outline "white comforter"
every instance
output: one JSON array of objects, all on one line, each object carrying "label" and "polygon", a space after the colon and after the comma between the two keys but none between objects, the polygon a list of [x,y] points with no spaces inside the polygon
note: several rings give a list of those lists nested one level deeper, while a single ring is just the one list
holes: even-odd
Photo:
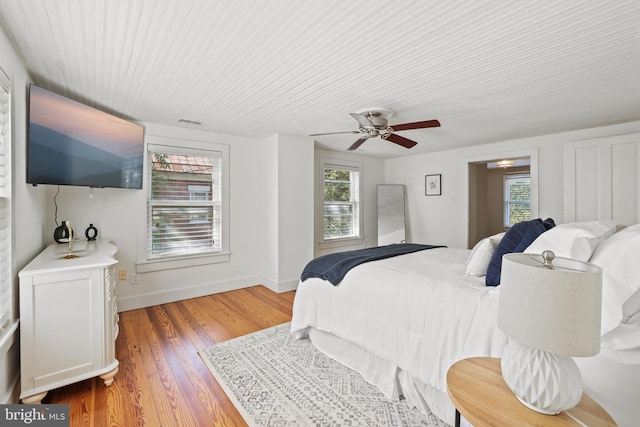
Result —
[{"label": "white comforter", "polygon": [[[394,369],[396,381],[401,372],[446,395],[446,374],[449,367],[458,360],[474,356],[500,356],[508,338],[496,326],[499,288],[486,287],[482,278],[465,276],[463,272],[469,251],[461,249],[438,248],[363,264],[351,270],[337,287],[319,279],[309,279],[299,284],[293,307],[292,332],[299,336],[304,334],[311,328],[339,337],[378,356]],[[416,404],[416,399],[422,399],[437,416],[449,421],[453,413],[437,413],[445,410],[436,408],[426,395],[411,400]],[[359,366],[358,358],[363,356],[347,358]],[[400,385],[399,393],[408,394]],[[388,395],[384,385],[377,384]]]}]

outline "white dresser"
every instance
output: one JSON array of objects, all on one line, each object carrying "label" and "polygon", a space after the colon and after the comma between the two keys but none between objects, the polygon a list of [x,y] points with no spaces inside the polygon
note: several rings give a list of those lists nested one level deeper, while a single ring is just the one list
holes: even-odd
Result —
[{"label": "white dresser", "polygon": [[49,390],[99,375],[109,386],[118,371],[118,362],[115,356],[115,342],[118,332],[118,318],[116,302],[116,246],[106,241],[98,240],[90,242],[84,241],[73,242],[72,249],[77,258],[68,259],[69,245],[55,243],[49,246],[33,260],[19,273],[20,291],[21,391],[20,397],[24,403],[40,403]]}]

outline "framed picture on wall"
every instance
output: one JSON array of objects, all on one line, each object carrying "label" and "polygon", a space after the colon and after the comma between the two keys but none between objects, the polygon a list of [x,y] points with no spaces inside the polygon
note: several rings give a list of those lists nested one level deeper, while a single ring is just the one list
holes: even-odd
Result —
[{"label": "framed picture on wall", "polygon": [[441,174],[433,174],[425,176],[425,196],[438,196],[442,194],[441,187]]}]

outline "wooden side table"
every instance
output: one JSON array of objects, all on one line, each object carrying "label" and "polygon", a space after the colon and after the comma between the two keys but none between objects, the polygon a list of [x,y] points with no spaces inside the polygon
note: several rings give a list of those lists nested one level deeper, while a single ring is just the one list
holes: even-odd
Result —
[{"label": "wooden side table", "polygon": [[533,411],[520,403],[504,381],[501,373],[500,358],[478,357],[461,360],[452,365],[447,374],[448,394],[456,408],[456,426],[459,426],[459,414],[463,415],[474,427],[493,426],[586,426],[592,427],[601,426],[616,426],[615,422],[607,412],[591,398],[583,393],[582,398],[575,408],[556,415],[546,415]]}]

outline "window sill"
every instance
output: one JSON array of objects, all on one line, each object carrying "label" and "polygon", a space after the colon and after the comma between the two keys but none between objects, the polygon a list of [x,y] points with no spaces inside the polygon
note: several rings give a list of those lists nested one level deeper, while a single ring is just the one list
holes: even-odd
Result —
[{"label": "window sill", "polygon": [[180,257],[170,257],[136,262],[136,273],[142,273],[181,268],[229,262],[231,253],[218,253],[216,254],[211,254],[195,255]]},{"label": "window sill", "polygon": [[349,238],[342,238],[330,240],[326,240],[318,243],[318,249],[327,249],[339,247],[350,246],[363,245],[365,241],[364,237],[351,237]]}]

